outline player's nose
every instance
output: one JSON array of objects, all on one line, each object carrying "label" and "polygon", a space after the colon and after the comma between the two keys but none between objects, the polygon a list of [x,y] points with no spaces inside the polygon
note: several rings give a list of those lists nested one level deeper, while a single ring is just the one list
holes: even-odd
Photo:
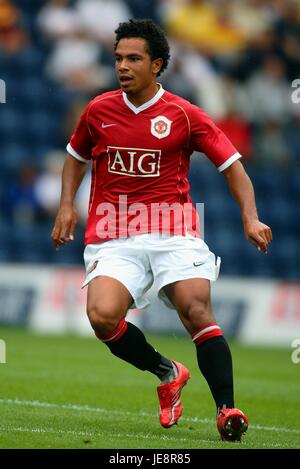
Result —
[{"label": "player's nose", "polygon": [[125,59],[123,59],[123,60],[119,62],[118,67],[120,72],[124,71],[128,71],[129,69],[128,65],[128,61]]}]

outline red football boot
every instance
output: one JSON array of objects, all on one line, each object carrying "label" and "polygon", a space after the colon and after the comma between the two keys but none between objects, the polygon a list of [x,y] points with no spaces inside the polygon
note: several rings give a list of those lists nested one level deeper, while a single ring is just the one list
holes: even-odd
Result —
[{"label": "red football boot", "polygon": [[247,431],[248,425],[248,419],[244,413],[240,410],[236,408],[225,408],[220,410],[217,419],[217,427],[220,434],[222,440],[233,441],[241,441],[241,436]]},{"label": "red football boot", "polygon": [[182,413],[182,405],[180,400],[181,390],[186,384],[190,376],[189,370],[181,364],[177,362],[172,360],[172,363],[176,366],[178,373],[177,377],[169,383],[162,383],[157,387],[157,391],[160,403],[159,415],[160,419],[160,423],[163,427],[168,428],[177,423]]}]

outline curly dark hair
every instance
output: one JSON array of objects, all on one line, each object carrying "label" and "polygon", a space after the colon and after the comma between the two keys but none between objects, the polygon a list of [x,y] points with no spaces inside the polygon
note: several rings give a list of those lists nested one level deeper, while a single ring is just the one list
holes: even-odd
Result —
[{"label": "curly dark hair", "polygon": [[163,61],[162,67],[157,75],[158,76],[167,68],[170,57],[170,48],[165,34],[161,28],[150,19],[131,19],[127,22],[120,23],[118,27],[115,31],[116,37],[114,48],[116,50],[119,41],[124,38],[141,38],[145,40],[148,46],[147,49],[152,61],[161,57]]}]

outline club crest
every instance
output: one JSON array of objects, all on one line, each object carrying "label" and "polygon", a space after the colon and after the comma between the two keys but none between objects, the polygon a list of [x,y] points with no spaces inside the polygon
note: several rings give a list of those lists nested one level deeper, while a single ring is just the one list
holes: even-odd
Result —
[{"label": "club crest", "polygon": [[167,137],[170,133],[172,121],[163,116],[157,116],[156,118],[152,119],[151,120],[151,134],[160,139],[163,138]]}]

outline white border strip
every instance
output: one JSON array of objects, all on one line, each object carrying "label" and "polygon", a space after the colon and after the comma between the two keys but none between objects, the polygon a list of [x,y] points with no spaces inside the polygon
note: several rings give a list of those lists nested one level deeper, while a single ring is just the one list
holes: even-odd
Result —
[{"label": "white border strip", "polygon": [[156,83],[158,84],[160,88],[159,89],[153,98],[141,105],[137,107],[132,103],[129,100],[125,92],[122,93],[123,99],[126,105],[136,114],[137,114],[147,109],[154,104],[161,98],[165,91],[160,83]]},{"label": "white border strip", "polygon": [[70,144],[69,142],[66,148],[69,154],[78,160],[84,163],[88,163],[88,160],[82,157],[74,150]]},{"label": "white border strip", "polygon": [[220,166],[217,169],[221,172],[228,168],[232,164],[237,160],[243,156],[241,154],[237,152],[229,158]]}]

